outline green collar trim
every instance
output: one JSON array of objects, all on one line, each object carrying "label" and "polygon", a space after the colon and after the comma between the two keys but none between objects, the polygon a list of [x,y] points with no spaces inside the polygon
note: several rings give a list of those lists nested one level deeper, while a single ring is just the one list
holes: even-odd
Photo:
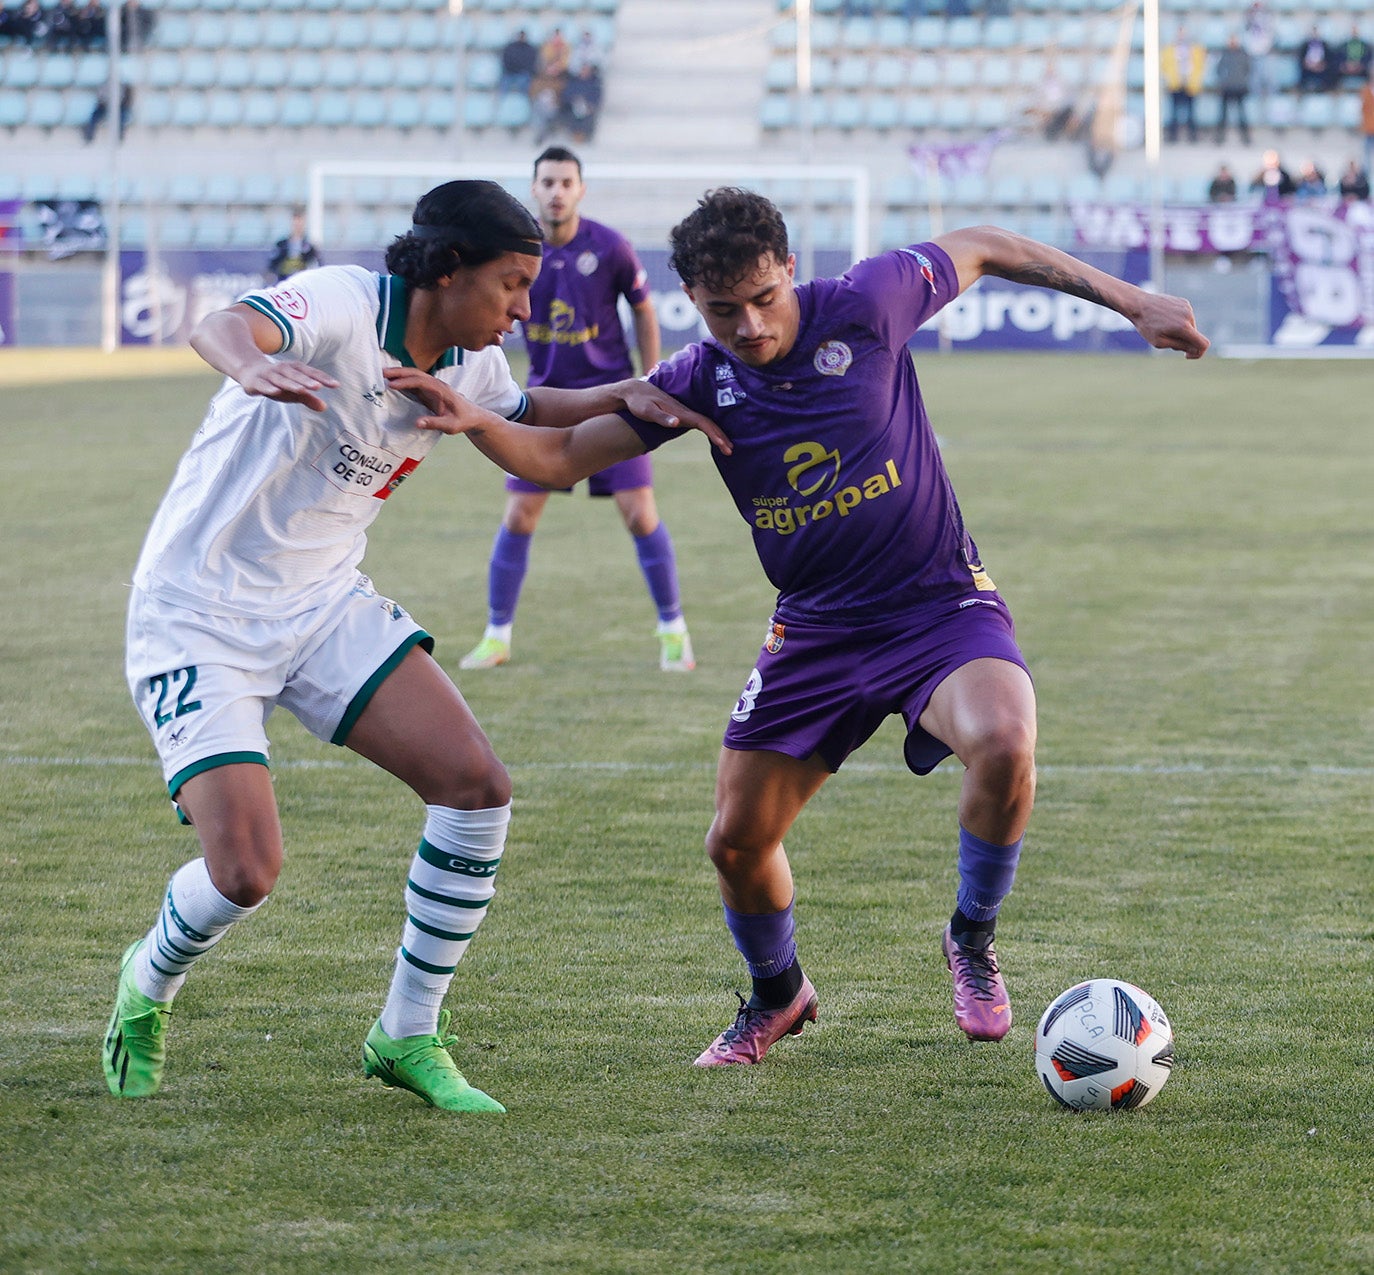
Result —
[{"label": "green collar trim", "polygon": [[[409,288],[402,277],[383,274],[379,276],[379,307],[376,327],[379,346],[407,367],[415,367],[405,344],[405,327],[408,310]],[[463,363],[463,350],[452,347],[445,351],[428,371],[432,372],[444,368],[459,366]]]}]

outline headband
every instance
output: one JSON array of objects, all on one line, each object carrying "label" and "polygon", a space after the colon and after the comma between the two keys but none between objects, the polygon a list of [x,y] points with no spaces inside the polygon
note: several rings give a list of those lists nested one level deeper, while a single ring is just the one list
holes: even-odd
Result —
[{"label": "headband", "polygon": [[[499,233],[484,238],[483,247],[491,247],[537,257],[542,256],[542,244],[539,240],[513,233]],[[433,240],[443,238],[462,238],[465,233],[456,227],[412,224],[409,233],[412,237],[422,240]]]}]

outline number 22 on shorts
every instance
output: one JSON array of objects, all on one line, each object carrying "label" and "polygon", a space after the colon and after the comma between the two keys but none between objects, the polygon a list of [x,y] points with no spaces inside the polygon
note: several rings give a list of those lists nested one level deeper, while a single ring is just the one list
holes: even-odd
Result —
[{"label": "number 22 on shorts", "polygon": [[[202,708],[201,702],[190,698],[197,679],[197,666],[189,666],[168,673],[155,675],[149,678],[149,694],[156,696],[154,711],[155,726],[160,728],[176,717],[180,717]],[[175,704],[168,701],[175,689]]]}]

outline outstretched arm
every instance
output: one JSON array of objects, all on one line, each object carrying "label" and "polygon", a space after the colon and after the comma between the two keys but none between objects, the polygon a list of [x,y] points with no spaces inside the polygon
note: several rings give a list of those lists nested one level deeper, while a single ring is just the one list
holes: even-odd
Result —
[{"label": "outstretched arm", "polygon": [[323,411],[326,403],[314,392],[321,388],[337,386],[337,381],[327,374],[300,361],[275,359],[270,356],[281,350],[282,332],[266,315],[246,304],[237,303],[227,308],[212,312],[199,323],[191,335],[190,344],[209,365],[238,382],[247,393],[283,402],[300,403],[314,411]]},{"label": "outstretched arm", "polygon": [[984,226],[952,231],[933,240],[949,255],[956,268],[961,293],[986,274],[1020,283],[1052,289],[1100,304],[1125,316],[1148,343],[1156,348],[1180,350],[1190,359],[1201,358],[1211,342],[1197,329],[1191,305],[1185,299],[1146,291],[1091,266],[1059,250],[997,227]]},{"label": "outstretched arm", "polygon": [[[410,394],[426,406],[431,414],[416,421],[417,426],[448,434],[465,434],[481,452],[510,473],[550,488],[566,487],[617,462],[645,453],[643,440],[617,415],[604,414],[563,428],[550,429],[508,420],[469,401],[443,382],[414,368],[385,368],[384,373],[391,387]],[[665,423],[701,429],[714,444],[729,453],[730,443],[713,422],[683,409],[682,420],[664,410]],[[656,391],[665,402],[680,407],[673,399]],[[644,410],[635,412],[647,419]]]},{"label": "outstretched arm", "polygon": [[521,419],[526,423],[543,427],[565,428],[593,418],[625,410],[645,421],[668,427],[687,427],[702,430],[718,445],[724,437],[712,421],[688,408],[649,382],[635,378],[604,385],[579,389],[565,389],[546,386],[531,387],[527,391],[530,407]]}]

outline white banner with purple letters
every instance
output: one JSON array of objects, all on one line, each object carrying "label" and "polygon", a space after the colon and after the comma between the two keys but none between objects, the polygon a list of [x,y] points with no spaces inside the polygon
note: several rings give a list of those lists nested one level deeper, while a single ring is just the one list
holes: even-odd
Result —
[{"label": "white banner with purple letters", "polygon": [[[1320,199],[1287,203],[1167,206],[1160,213],[1166,252],[1217,254],[1245,251],[1267,252],[1272,264],[1271,339],[1275,345],[1297,347],[1331,344],[1374,345],[1374,203]],[[1144,249],[1149,244],[1151,211],[1147,206],[1081,204],[1071,207],[1076,246]]]}]

